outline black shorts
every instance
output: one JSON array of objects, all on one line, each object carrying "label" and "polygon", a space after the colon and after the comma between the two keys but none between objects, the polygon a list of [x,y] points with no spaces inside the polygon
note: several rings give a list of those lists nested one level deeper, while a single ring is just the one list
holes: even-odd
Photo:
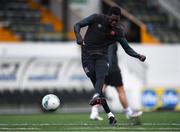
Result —
[{"label": "black shorts", "polygon": [[109,72],[105,79],[105,84],[108,85],[116,87],[118,86],[122,86],[123,84],[121,73],[121,72],[122,71],[119,70],[115,71]]},{"label": "black shorts", "polygon": [[95,78],[102,77],[104,78],[108,73],[107,57],[103,55],[94,55],[90,56],[82,57],[82,64],[84,71],[89,78]]}]

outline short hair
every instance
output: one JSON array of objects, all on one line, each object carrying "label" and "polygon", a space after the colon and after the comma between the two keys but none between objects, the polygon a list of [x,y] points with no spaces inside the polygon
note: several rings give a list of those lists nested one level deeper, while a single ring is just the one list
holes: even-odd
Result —
[{"label": "short hair", "polygon": [[121,9],[119,7],[113,6],[112,8],[111,6],[108,12],[108,15],[112,15],[112,14],[121,16]]}]

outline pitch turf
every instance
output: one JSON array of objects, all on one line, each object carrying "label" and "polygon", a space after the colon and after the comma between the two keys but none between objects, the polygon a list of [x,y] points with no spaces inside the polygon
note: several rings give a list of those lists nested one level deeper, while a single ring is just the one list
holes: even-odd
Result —
[{"label": "pitch turf", "polygon": [[141,118],[141,125],[133,125],[131,121],[126,120],[126,119],[123,114],[116,114],[116,117],[119,123],[115,126],[111,126],[109,125],[105,115],[101,115],[105,118],[104,119],[103,121],[93,121],[89,120],[89,115],[88,113],[82,114],[59,114],[51,113],[45,114],[23,115],[0,115],[0,131],[164,131],[180,131],[180,112],[154,112],[150,113],[144,113],[142,117]]}]

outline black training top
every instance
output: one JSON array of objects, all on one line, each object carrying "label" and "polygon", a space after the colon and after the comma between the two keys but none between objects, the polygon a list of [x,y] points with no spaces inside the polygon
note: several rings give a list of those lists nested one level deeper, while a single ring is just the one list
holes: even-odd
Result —
[{"label": "black training top", "polygon": [[84,39],[85,46],[83,46],[84,50],[82,51],[84,52],[91,55],[92,54],[105,54],[106,56],[108,47],[110,44],[114,44],[115,42],[119,42],[125,51],[125,52],[131,56],[138,58],[140,57],[139,54],[134,51],[129,45],[126,39],[123,31],[122,28],[118,27],[112,29],[109,25],[107,16],[103,14],[94,14],[82,20],[75,24],[74,29],[76,36],[78,42],[81,39],[80,30],[83,27],[88,26],[87,32],[86,33]]}]

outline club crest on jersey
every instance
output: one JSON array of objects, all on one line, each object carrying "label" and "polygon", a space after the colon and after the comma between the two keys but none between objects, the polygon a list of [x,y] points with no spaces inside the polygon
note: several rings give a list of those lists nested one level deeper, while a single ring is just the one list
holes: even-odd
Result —
[{"label": "club crest on jersey", "polygon": [[110,30],[110,35],[113,36],[117,35],[116,34],[116,32],[112,30],[111,32]]},{"label": "club crest on jersey", "polygon": [[103,26],[100,24],[98,24],[98,28],[101,28]]}]

